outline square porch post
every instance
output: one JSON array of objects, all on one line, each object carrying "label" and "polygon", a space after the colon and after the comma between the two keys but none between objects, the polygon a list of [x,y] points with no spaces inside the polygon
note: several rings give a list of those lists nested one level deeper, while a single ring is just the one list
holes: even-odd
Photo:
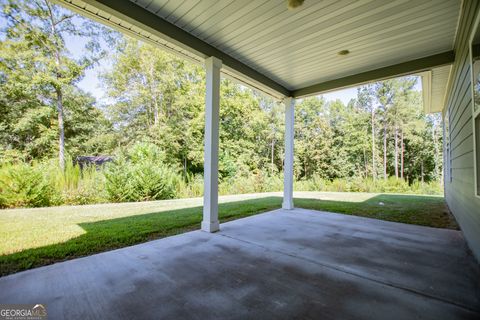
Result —
[{"label": "square porch post", "polygon": [[284,99],[285,107],[285,148],[284,171],[284,191],[282,207],[283,209],[287,209],[289,210],[294,208],[293,199],[293,173],[294,151],[294,113],[295,99],[288,97]]},{"label": "square porch post", "polygon": [[218,209],[218,167],[219,133],[219,114],[220,92],[220,70],[222,66],[222,61],[214,57],[210,57],[205,60],[206,72],[206,94],[205,117],[205,135],[204,158],[204,192],[203,219],[201,226],[202,230],[208,232],[215,232],[219,230]]}]

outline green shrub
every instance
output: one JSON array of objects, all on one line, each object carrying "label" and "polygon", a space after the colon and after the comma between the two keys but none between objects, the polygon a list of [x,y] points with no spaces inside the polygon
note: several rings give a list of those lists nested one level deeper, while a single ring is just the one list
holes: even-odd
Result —
[{"label": "green shrub", "polygon": [[270,175],[260,170],[255,170],[255,171],[236,175],[223,180],[219,186],[219,194],[223,195],[266,192],[279,191],[283,190],[283,178],[280,174],[274,175]]},{"label": "green shrub", "polygon": [[136,164],[137,163],[166,163],[166,156],[164,151],[158,146],[152,143],[146,142],[138,142],[129,147],[126,153],[126,159],[131,162]]},{"label": "green shrub", "polygon": [[64,172],[60,169],[55,161],[49,161],[41,164],[42,170],[44,174],[59,195],[58,204],[69,205],[77,205],[101,203],[107,200],[105,189],[105,178],[101,170],[97,170],[96,166],[85,166],[82,171],[78,165],[74,165],[72,161],[68,158]]},{"label": "green shrub", "polygon": [[311,187],[309,188],[313,189],[310,191],[323,191],[327,189],[327,181],[319,175],[318,174],[314,174],[311,179]]},{"label": "green shrub", "polygon": [[135,165],[132,172],[133,176],[132,182],[134,201],[144,201],[155,200],[170,199],[176,197],[176,186],[180,180],[178,174],[169,167],[165,165],[153,165],[147,162]]},{"label": "green shrub", "polygon": [[0,169],[0,206],[12,208],[17,207],[36,207],[49,206],[55,204],[55,200],[58,196],[50,182],[46,179],[40,167],[23,163],[5,166]]},{"label": "green shrub", "polygon": [[415,193],[422,194],[434,195],[437,194],[443,194],[443,186],[439,181],[435,181],[425,182],[423,183],[419,181],[414,181],[414,182],[411,187],[415,192]]},{"label": "green shrub", "polygon": [[426,194],[437,195],[443,194],[443,189],[441,185],[438,181],[433,181],[426,183],[415,182],[410,185],[404,180],[399,178],[391,177],[385,180],[381,178],[374,180],[370,178],[353,177],[345,179],[335,179],[331,181],[325,180],[318,176],[314,176],[307,180],[303,179],[294,182],[294,191],[318,191],[341,192],[346,192],[395,193]]},{"label": "green shrub", "polygon": [[345,179],[334,179],[330,184],[328,189],[330,190],[328,191],[343,192],[348,192],[350,189],[348,183]]},{"label": "green shrub", "polygon": [[106,197],[101,190],[97,190],[96,188],[89,188],[81,186],[77,188],[64,190],[62,193],[62,205],[81,205],[94,204],[106,202]]},{"label": "green shrub", "polygon": [[[57,205],[78,205],[111,202],[124,202],[158,200],[175,198],[198,197],[203,196],[203,178],[201,174],[187,176],[183,179],[176,169],[166,164],[161,150],[149,144],[142,143],[132,147],[124,156],[117,156],[117,161],[99,169],[94,166],[87,167],[82,170],[67,159],[65,171],[60,170],[55,159],[44,163],[24,164],[26,163],[4,165],[0,169],[0,208],[33,207]],[[328,180],[314,174],[310,179],[304,179],[294,182],[294,190],[299,191],[375,192],[430,194],[443,194],[443,186],[437,181],[420,183],[418,180],[409,185],[405,180],[391,177],[388,180],[356,177]],[[277,191],[283,190],[283,174],[257,170],[252,172],[243,170],[230,177],[223,178],[218,186],[220,195]]]},{"label": "green shrub", "polygon": [[294,181],[294,190],[297,191],[315,191],[310,180],[306,180],[302,179],[303,180],[298,180]]},{"label": "green shrub", "polygon": [[198,174],[196,175],[187,175],[184,179],[180,179],[176,189],[176,193],[179,198],[188,198],[199,197],[203,196],[204,184],[203,175]]},{"label": "green shrub", "polygon": [[120,161],[109,165],[105,172],[106,184],[106,192],[110,201],[119,202],[145,201],[154,200],[170,199],[175,197],[177,192],[177,186],[180,181],[180,177],[175,170],[165,164],[157,163],[152,163],[148,161],[136,163],[120,160]]},{"label": "green shrub", "polygon": [[132,188],[130,184],[132,183],[131,178],[131,167],[125,161],[121,160],[121,161],[111,164],[107,165],[107,169],[104,171],[106,182],[105,187],[108,199],[113,202],[120,202],[133,201]]},{"label": "green shrub", "polygon": [[275,175],[271,176],[267,176],[265,179],[264,184],[265,192],[276,191],[282,191],[284,187],[283,176],[279,175]]}]

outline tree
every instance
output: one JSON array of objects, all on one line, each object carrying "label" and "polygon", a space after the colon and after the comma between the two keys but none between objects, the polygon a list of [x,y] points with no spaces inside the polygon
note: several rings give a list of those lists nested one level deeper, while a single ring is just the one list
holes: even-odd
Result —
[{"label": "tree", "polygon": [[370,121],[371,143],[371,174],[373,179],[375,180],[377,176],[376,157],[376,114],[378,106],[375,101],[375,96],[374,87],[371,85],[367,85],[358,88],[357,91],[356,107],[364,110],[370,113]]},{"label": "tree", "polygon": [[[71,13],[52,4],[47,0],[24,1],[16,0],[10,0],[2,3],[2,13],[7,22],[6,39],[2,46],[4,50],[22,52],[20,59],[21,63],[16,65],[17,69],[9,71],[18,72],[24,72],[31,77],[27,83],[31,82],[30,87],[35,88],[36,97],[41,105],[55,106],[57,117],[58,143],[58,152],[59,166],[63,169],[65,165],[65,95],[83,76],[86,69],[90,67],[104,55],[98,41],[98,37],[107,31],[98,25]],[[78,59],[74,59],[68,52],[65,41],[67,37],[81,37],[88,40],[85,46],[87,54]]]},{"label": "tree", "polygon": [[387,80],[375,83],[375,88],[376,98],[379,104],[379,110],[381,111],[383,130],[383,177],[385,181],[388,175],[387,172],[387,152],[388,130],[390,117],[390,109],[392,105],[395,93],[393,88],[394,84],[393,80]]},{"label": "tree", "polygon": [[113,103],[108,106],[107,112],[122,138],[120,145],[125,146],[140,141],[147,140],[163,148],[169,156],[169,161],[173,163],[182,163],[185,174],[189,165],[194,170],[198,170],[198,166],[203,166],[203,139],[202,134],[203,126],[202,109],[204,105],[204,73],[202,69],[181,59],[173,56],[157,48],[130,38],[124,38],[119,44],[115,52],[111,57],[112,68],[104,72],[101,76],[106,93]]},{"label": "tree", "polygon": [[331,124],[327,118],[328,108],[324,98],[313,97],[304,99],[295,109],[295,151],[297,170],[299,176],[308,179],[315,173],[324,178],[333,178],[339,176],[340,169],[332,160],[332,145],[334,138]]}]

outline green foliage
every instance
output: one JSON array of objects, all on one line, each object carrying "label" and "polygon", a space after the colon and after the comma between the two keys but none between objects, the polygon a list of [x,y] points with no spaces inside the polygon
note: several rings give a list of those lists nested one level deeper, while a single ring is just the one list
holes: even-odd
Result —
[{"label": "green foliage", "polygon": [[177,194],[177,186],[181,179],[176,170],[169,165],[163,162],[164,158],[163,153],[157,146],[147,143],[139,143],[130,148],[127,154],[127,158],[121,158],[115,162],[108,165],[105,172],[106,184],[106,190],[110,201],[121,202],[158,200],[174,198]]},{"label": "green foliage", "polygon": [[10,208],[19,207],[36,207],[49,206],[55,202],[56,193],[53,187],[43,174],[43,169],[39,166],[32,166],[27,164],[21,163],[22,164],[3,166],[0,170],[0,207],[6,207]]},{"label": "green foliage", "polygon": [[[78,205],[108,202],[126,202],[199,197],[203,195],[203,177],[199,175],[188,175],[184,180],[174,168],[151,157],[152,153],[142,153],[146,150],[154,150],[153,154],[158,151],[153,146],[142,145],[133,148],[129,154],[135,161],[124,156],[103,168],[87,167],[82,170],[68,160],[65,171],[61,171],[55,161],[29,165],[24,163],[3,166],[0,170],[0,207],[33,207],[55,205]],[[422,194],[442,194],[443,190],[439,182],[432,181],[423,183],[419,181],[409,184],[404,180],[392,177],[386,180],[356,177],[327,180],[315,173],[310,179],[303,179],[296,181],[294,187],[296,191],[374,192]],[[219,185],[219,195],[280,191],[283,190],[283,178],[280,174],[271,175],[258,170],[244,175],[237,175],[221,181]]]},{"label": "green foliage", "polygon": [[147,162],[136,163],[134,164],[123,161],[121,161],[108,166],[105,175],[107,181],[106,188],[109,200],[115,202],[143,201],[169,199],[176,197],[176,187],[180,179],[177,173],[168,166],[163,164],[154,166]]},{"label": "green foliage", "polygon": [[[64,162],[64,147],[72,155],[98,148],[98,142],[92,144],[89,140],[105,132],[109,127],[102,112],[94,107],[94,99],[77,88],[76,84],[83,78],[85,72],[106,54],[99,44],[99,38],[109,37],[110,32],[102,26],[47,1],[6,0],[1,2],[1,16],[4,22],[4,36],[0,42],[0,128],[1,150],[16,149],[26,161],[49,158],[59,154],[60,162]],[[82,51],[77,50],[74,56],[68,51],[66,38],[81,37],[85,45]],[[103,142],[102,148],[106,148],[108,143]]]},{"label": "green foliage", "polygon": [[267,174],[268,173],[258,170],[242,175],[238,175],[225,180],[220,183],[219,188],[219,193],[223,195],[231,194],[254,193],[262,192],[279,191],[283,190],[283,180],[281,176],[277,175],[272,176]]},{"label": "green foliage", "polygon": [[[42,163],[42,178],[51,185],[55,194],[50,203],[63,204],[83,204],[110,201],[137,201],[178,197],[194,197],[203,195],[203,169],[205,74],[203,69],[153,46],[114,33],[49,2],[31,2],[23,0],[7,0],[0,4],[5,22],[5,35],[0,41],[0,158],[3,166],[19,163]],[[441,193],[438,181],[442,181],[442,149],[441,116],[422,114],[421,93],[414,89],[418,77],[404,77],[379,82],[358,88],[356,98],[345,104],[341,101],[327,101],[322,96],[299,99],[295,109],[295,162],[294,172],[297,188],[303,190],[406,192]],[[284,127],[284,104],[227,79],[221,81],[219,140],[219,194],[278,191],[283,189]],[[106,53],[101,44],[100,38],[112,40],[108,66],[102,69],[100,77],[105,93],[105,106],[77,87],[87,68],[93,67]],[[73,165],[71,159],[81,155],[115,155],[117,161],[104,168],[80,168]],[[79,37],[87,44],[82,52],[72,55],[65,41],[66,37]],[[63,148],[59,140],[63,128],[65,139],[65,169],[60,171],[57,162]]]},{"label": "green foliage", "polygon": [[180,179],[176,189],[176,193],[178,198],[188,198],[199,197],[203,196],[204,184],[203,175],[197,174],[196,175],[188,174],[184,179]]},{"label": "green foliage", "polygon": [[108,195],[108,199],[113,202],[118,202],[133,201],[132,188],[130,184],[132,183],[131,178],[131,167],[125,161],[119,160],[114,164],[107,166],[107,170],[105,171],[106,185],[106,191]]},{"label": "green foliage", "polygon": [[54,161],[50,161],[48,167],[48,176],[56,188],[57,192],[61,194],[61,203],[65,205],[77,205],[92,204],[106,202],[107,200],[105,188],[105,179],[103,173],[94,166],[90,166],[84,167],[82,171],[78,165],[74,165],[71,159],[67,159],[65,170],[62,171]]},{"label": "green foliage", "polygon": [[411,184],[404,180],[399,178],[391,177],[386,180],[381,179],[375,180],[368,178],[355,177],[349,178],[342,178],[330,180],[326,180],[314,175],[313,179],[305,180],[300,180],[295,182],[294,187],[295,191],[319,191],[340,192],[344,192],[391,193],[420,194],[435,195],[439,195],[443,194],[443,186],[437,181],[424,182],[416,181]]}]

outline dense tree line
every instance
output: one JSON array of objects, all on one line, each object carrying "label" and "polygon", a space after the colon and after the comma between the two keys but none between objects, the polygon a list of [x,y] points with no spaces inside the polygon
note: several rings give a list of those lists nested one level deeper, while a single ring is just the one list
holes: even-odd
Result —
[{"label": "dense tree line", "polygon": [[[2,1],[3,20],[7,21],[0,40],[0,155],[2,163],[44,161],[57,157],[60,169],[64,170],[66,160],[81,155],[122,155],[137,143],[148,143],[162,149],[164,162],[188,177],[203,173],[203,148],[205,77],[203,68],[144,43],[120,35],[52,4],[48,1],[11,1]],[[358,88],[357,96],[346,105],[339,101],[327,101],[320,96],[299,100],[295,112],[295,173],[297,181],[318,177],[328,180],[351,177],[381,179],[393,176],[410,182],[440,180],[442,171],[441,154],[441,116],[422,114],[421,93],[415,90],[417,76],[378,82]],[[284,104],[224,78],[221,83],[220,164],[220,178],[225,180],[260,172],[264,175],[277,176],[283,171]],[[102,70],[100,75],[107,102],[101,103],[77,86],[88,68],[92,68],[103,59],[109,59],[108,68]],[[68,37],[86,38],[83,56],[75,58],[65,45]]]}]

